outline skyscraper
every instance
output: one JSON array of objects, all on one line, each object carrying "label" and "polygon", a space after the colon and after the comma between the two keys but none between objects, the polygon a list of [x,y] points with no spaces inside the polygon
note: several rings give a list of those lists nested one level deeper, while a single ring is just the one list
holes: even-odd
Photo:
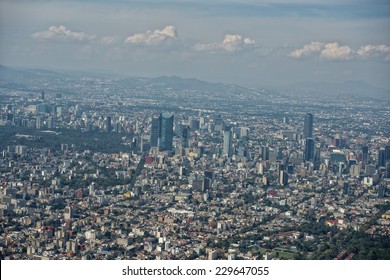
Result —
[{"label": "skyscraper", "polygon": [[173,146],[173,121],[174,117],[172,114],[166,113],[161,113],[159,119],[159,126],[160,130],[159,137],[159,149],[162,150],[172,150]]},{"label": "skyscraper", "polygon": [[380,150],[379,148],[378,155],[378,164],[380,167],[384,167],[386,162],[386,158],[385,149],[381,148]]},{"label": "skyscraper", "polygon": [[263,161],[269,160],[269,147],[265,146],[263,146],[262,149],[262,157]]},{"label": "skyscraper", "polygon": [[385,148],[385,161],[389,161],[390,159],[390,145],[387,145]]},{"label": "skyscraper", "polygon": [[312,138],[313,136],[313,114],[309,113],[307,113],[305,117],[304,124],[304,138]]},{"label": "skyscraper", "polygon": [[53,117],[49,117],[47,121],[47,128],[49,129],[53,129],[55,126],[55,119]]},{"label": "skyscraper", "polygon": [[230,130],[228,131],[224,131],[224,135],[223,150],[223,155],[229,157],[231,157],[232,153],[232,134]]},{"label": "skyscraper", "polygon": [[367,164],[368,162],[368,146],[362,146],[362,162],[363,166]]},{"label": "skyscraper", "polygon": [[36,119],[36,129],[41,129],[42,127],[42,120],[40,116],[39,115]]},{"label": "skyscraper", "polygon": [[112,117],[108,116],[106,118],[106,130],[107,132],[111,132],[112,130],[111,118]]},{"label": "skyscraper", "polygon": [[151,147],[157,147],[159,146],[158,139],[159,141],[160,127],[160,122],[158,117],[154,117],[152,118],[151,133]]},{"label": "skyscraper", "polygon": [[224,129],[224,125],[223,120],[221,116],[222,115],[216,115],[214,119],[214,131],[222,131]]},{"label": "skyscraper", "polygon": [[305,161],[309,161],[314,159],[314,140],[311,138],[306,138],[305,141],[304,159]]},{"label": "skyscraper", "polygon": [[186,125],[182,127],[182,148],[188,148],[189,146],[189,142],[188,144],[189,138],[189,127]]},{"label": "skyscraper", "polygon": [[198,130],[200,126],[199,118],[191,117],[190,120],[190,126],[192,131]]},{"label": "skyscraper", "polygon": [[285,186],[288,185],[288,175],[286,171],[282,170],[280,171],[279,172],[279,183],[281,186]]}]

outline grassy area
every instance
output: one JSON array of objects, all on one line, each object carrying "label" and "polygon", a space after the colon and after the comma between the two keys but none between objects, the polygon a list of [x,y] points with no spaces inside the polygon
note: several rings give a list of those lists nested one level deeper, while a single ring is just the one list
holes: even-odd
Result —
[{"label": "grassy area", "polygon": [[258,250],[260,254],[264,255],[267,251],[267,249],[262,247],[259,247]]},{"label": "grassy area", "polygon": [[286,259],[284,260],[291,259],[295,259],[293,258],[297,255],[295,253],[289,252],[278,250],[273,250],[272,253],[274,257],[281,259]]}]

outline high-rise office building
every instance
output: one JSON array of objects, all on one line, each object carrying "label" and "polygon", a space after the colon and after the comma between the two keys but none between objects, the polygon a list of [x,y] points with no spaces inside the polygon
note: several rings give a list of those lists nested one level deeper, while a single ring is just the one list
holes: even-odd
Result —
[{"label": "high-rise office building", "polygon": [[214,118],[214,131],[223,131],[224,127],[224,123],[222,118],[221,115],[216,115]]},{"label": "high-rise office building", "polygon": [[362,146],[362,164],[365,165],[368,163],[368,146]]},{"label": "high-rise office building", "polygon": [[381,149],[383,148],[379,149],[378,154],[378,164],[380,167],[384,167],[386,162],[386,156],[385,151],[386,153],[385,149]]},{"label": "high-rise office building", "polygon": [[277,150],[277,160],[281,160],[283,157],[283,148],[282,147],[278,147]]},{"label": "high-rise office building", "polygon": [[159,149],[162,150],[172,150],[173,146],[173,125],[174,117],[172,114],[166,113],[161,113],[159,119],[160,130],[159,137]]},{"label": "high-rise office building", "polygon": [[321,144],[319,143],[315,143],[314,148],[314,154],[313,158],[314,162],[318,163],[319,161],[320,163],[321,157]]},{"label": "high-rise office building", "polygon": [[7,121],[13,122],[14,120],[14,115],[11,113],[7,113],[6,117]]},{"label": "high-rise office building", "polygon": [[278,163],[277,161],[277,167],[276,165],[277,169],[278,174],[280,171],[284,171],[285,169],[285,165],[279,161]]},{"label": "high-rise office building", "polygon": [[390,159],[390,145],[387,145],[385,148],[385,161],[389,161]]},{"label": "high-rise office building", "polygon": [[36,129],[41,129],[42,127],[42,120],[40,116],[39,115],[36,119]]},{"label": "high-rise office building", "polygon": [[288,175],[286,171],[282,170],[280,171],[279,172],[279,183],[281,186],[285,186],[288,185]]},{"label": "high-rise office building", "polygon": [[384,198],[386,194],[386,187],[384,185],[380,185],[378,188],[378,198]]},{"label": "high-rise office building", "polygon": [[189,122],[191,129],[192,130],[194,131],[199,129],[200,127],[200,125],[199,118],[191,117]]},{"label": "high-rise office building", "polygon": [[160,122],[158,117],[154,117],[152,118],[151,131],[151,147],[157,147],[159,146],[159,142],[160,126]]},{"label": "high-rise office building", "polygon": [[115,130],[114,128],[115,132],[120,133],[122,131],[122,127],[121,123],[117,122],[115,125]]},{"label": "high-rise office building", "polygon": [[47,127],[48,129],[52,129],[55,128],[55,119],[53,117],[49,117],[47,121]]},{"label": "high-rise office building", "polygon": [[106,118],[106,130],[107,132],[111,132],[112,130],[111,118],[112,117],[108,116]]},{"label": "high-rise office building", "polygon": [[263,146],[262,149],[262,157],[263,161],[269,160],[269,147],[265,146]]},{"label": "high-rise office building", "polygon": [[182,127],[182,134],[181,132],[182,138],[182,148],[188,148],[189,146],[189,127],[186,125]]},{"label": "high-rise office building", "polygon": [[309,161],[314,159],[314,140],[311,138],[306,138],[305,141],[304,159],[305,161]]},{"label": "high-rise office building", "polygon": [[307,113],[305,117],[304,124],[304,138],[312,138],[313,136],[313,114],[309,113]]},{"label": "high-rise office building", "polygon": [[231,157],[232,155],[232,134],[230,130],[226,131],[224,131],[224,135],[223,150],[223,154],[224,156]]}]

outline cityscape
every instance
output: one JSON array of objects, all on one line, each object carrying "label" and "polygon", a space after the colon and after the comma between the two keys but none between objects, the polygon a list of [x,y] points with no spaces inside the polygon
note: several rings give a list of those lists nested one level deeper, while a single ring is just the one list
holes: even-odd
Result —
[{"label": "cityscape", "polygon": [[77,74],[40,70],[23,70],[0,66],[0,164],[1,184],[0,207],[0,259],[109,260],[246,260],[323,259],[349,260],[364,259],[390,259],[390,196],[390,126],[389,95],[356,94],[352,91],[319,93],[309,90],[246,87],[168,76],[156,78],[141,78],[87,73]]},{"label": "cityscape", "polygon": [[2,263],[2,278],[87,278],[160,277],[168,279],[223,276],[232,278],[269,277],[279,279],[294,276],[304,279],[313,277],[365,279],[383,277],[390,254],[390,2],[382,0],[147,0],[42,0],[36,1],[0,0],[0,259]]}]

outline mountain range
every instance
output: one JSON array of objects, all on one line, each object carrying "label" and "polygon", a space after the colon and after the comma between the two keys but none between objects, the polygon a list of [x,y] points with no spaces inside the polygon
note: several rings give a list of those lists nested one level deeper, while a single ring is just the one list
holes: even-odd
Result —
[{"label": "mountain range", "polygon": [[[0,65],[0,87],[22,90],[37,90],[42,87],[51,86],[53,90],[59,90],[64,81],[78,80],[86,77],[99,78],[103,79],[107,78],[112,80],[116,83],[135,86],[148,86],[154,88],[171,88],[177,90],[191,90],[206,91],[211,93],[214,91],[218,92],[225,91],[241,93],[244,92],[253,91],[253,87],[250,89],[243,86],[207,82],[192,78],[183,78],[176,76],[164,76],[153,78],[149,78],[118,76],[104,76],[104,74],[82,73],[63,73],[46,70],[36,69],[20,69],[12,68]],[[342,95],[346,96],[371,98],[390,101],[390,90],[373,86],[363,81],[347,81],[339,83],[329,83],[312,81],[297,83],[286,86],[280,86],[266,87],[274,93],[279,92],[284,94],[287,92],[291,95],[332,96],[336,97]],[[267,92],[258,87],[256,90],[257,94],[263,92],[265,96]]]}]

